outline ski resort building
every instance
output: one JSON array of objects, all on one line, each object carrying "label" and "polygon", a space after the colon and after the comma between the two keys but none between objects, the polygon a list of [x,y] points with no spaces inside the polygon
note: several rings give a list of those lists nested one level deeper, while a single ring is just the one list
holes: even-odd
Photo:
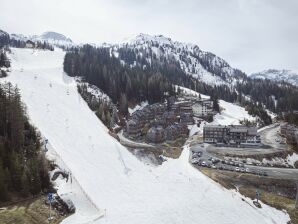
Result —
[{"label": "ski resort building", "polygon": [[169,125],[169,126],[165,128],[165,140],[170,142],[175,140],[181,137],[187,137],[189,133],[189,131],[186,124],[184,123],[174,123],[176,124]]},{"label": "ski resort building", "polygon": [[148,105],[143,108],[132,113],[131,117],[128,121],[126,125],[125,131],[125,135],[131,139],[139,139],[142,135],[149,142],[156,143],[160,143],[164,141],[173,141],[181,137],[185,138],[188,136],[189,132],[187,125],[191,125],[194,124],[193,114],[191,106],[192,102],[183,100],[183,101],[176,102],[173,100],[177,99],[173,97],[166,101],[168,102],[163,104],[157,103],[150,105]]},{"label": "ski resort building", "polygon": [[203,136],[204,142],[219,145],[243,146],[248,146],[259,145],[261,142],[260,136],[258,135],[256,127],[252,127],[241,125],[232,125],[228,126],[216,125],[209,125],[204,127],[203,132]]},{"label": "ski resort building", "polygon": [[199,117],[206,117],[214,114],[213,105],[213,101],[211,100],[198,100],[200,101],[196,101],[192,106],[192,109],[194,116]]},{"label": "ski resort building", "polygon": [[140,125],[138,120],[135,120],[133,119],[128,121],[126,126],[126,130],[129,136],[133,138],[136,138],[140,136]]},{"label": "ski resort building", "polygon": [[178,128],[178,126],[176,125],[172,125],[168,126],[165,130],[165,137],[167,141],[175,141],[180,135]]},{"label": "ski resort building", "polygon": [[26,48],[34,48],[35,47],[35,43],[33,41],[29,40],[27,40],[26,43]]},{"label": "ski resort building", "polygon": [[164,130],[162,126],[155,126],[153,127],[152,127],[148,130],[147,135],[147,140],[152,143],[160,143],[165,141],[165,134]]},{"label": "ski resort building", "polygon": [[192,113],[181,113],[180,118],[180,122],[183,123],[190,125],[194,124],[194,119]]}]

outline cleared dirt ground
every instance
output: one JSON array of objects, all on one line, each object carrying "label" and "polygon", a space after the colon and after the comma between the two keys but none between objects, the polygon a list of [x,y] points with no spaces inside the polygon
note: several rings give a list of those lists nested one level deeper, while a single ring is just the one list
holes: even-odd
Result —
[{"label": "cleared dirt ground", "polygon": [[52,210],[52,215],[54,218],[54,220],[50,222],[48,221],[49,213],[49,206],[45,204],[45,201],[46,197],[44,196],[40,196],[40,197],[33,199],[31,199],[21,202],[5,207],[6,206],[1,207],[0,214],[0,223],[3,224],[46,224],[50,223],[53,224],[57,224],[61,222],[67,216],[63,217],[56,213],[58,212]]},{"label": "cleared dirt ground", "polygon": [[258,189],[260,193],[260,200],[264,203],[276,208],[280,210],[286,210],[290,216],[292,224],[298,224],[298,209],[295,209],[296,183],[290,180],[285,182],[284,180],[279,179],[275,179],[268,177],[258,177],[253,175],[233,172],[227,171],[214,170],[205,168],[200,168],[201,172],[220,184],[229,189],[237,189],[243,195],[252,199],[255,199],[256,195],[256,189]]}]

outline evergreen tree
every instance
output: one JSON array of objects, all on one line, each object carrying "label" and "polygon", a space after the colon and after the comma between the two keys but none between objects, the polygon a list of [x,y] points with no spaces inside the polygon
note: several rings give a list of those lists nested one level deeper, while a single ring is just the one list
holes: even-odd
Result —
[{"label": "evergreen tree", "polygon": [[122,93],[120,96],[119,105],[119,109],[122,114],[125,115],[128,113],[128,104],[126,94]]},{"label": "evergreen tree", "polygon": [[7,186],[5,173],[2,167],[2,165],[0,162],[0,201],[5,201],[9,199],[8,191]]},{"label": "evergreen tree", "polygon": [[44,159],[41,155],[40,146],[40,139],[35,129],[28,121],[23,107],[18,89],[9,83],[5,84],[0,84],[0,192],[0,201],[8,200],[10,194],[20,194],[17,196],[26,196],[30,194],[38,194],[42,189],[50,188],[50,183],[48,175],[48,167]]}]

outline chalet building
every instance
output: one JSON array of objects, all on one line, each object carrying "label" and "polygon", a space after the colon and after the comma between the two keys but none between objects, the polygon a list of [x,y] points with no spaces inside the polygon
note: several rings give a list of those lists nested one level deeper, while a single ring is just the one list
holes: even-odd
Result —
[{"label": "chalet building", "polygon": [[180,107],[180,115],[181,113],[185,113],[192,114],[193,112],[192,107],[189,105],[185,106]]},{"label": "chalet building", "polygon": [[26,46],[25,44],[26,48],[34,48],[35,47],[35,43],[30,40],[27,40],[26,42]]},{"label": "chalet building", "polygon": [[165,132],[163,127],[161,126],[153,126],[155,127],[151,127],[148,131],[147,134],[146,138],[147,137],[148,142],[155,143],[161,143],[165,141]]},{"label": "chalet building", "polygon": [[149,121],[154,120],[155,116],[154,112],[148,104],[147,106],[143,108],[143,111],[146,115],[146,120]]},{"label": "chalet building", "polygon": [[190,125],[194,124],[194,120],[192,114],[193,113],[182,113],[180,116],[180,122],[182,123],[186,123],[184,124]]},{"label": "chalet building", "polygon": [[140,126],[138,122],[139,121],[137,121],[133,119],[132,119],[128,121],[126,127],[127,135],[128,133],[129,137],[134,138],[136,138],[140,136]]},{"label": "chalet building", "polygon": [[215,114],[214,113],[213,106],[213,101],[209,100],[201,100],[196,102],[192,105],[192,109],[194,116],[199,117],[204,117]]},{"label": "chalet building", "polygon": [[165,130],[165,137],[167,141],[174,141],[178,138],[180,137],[179,127],[176,125],[175,124],[168,126]]},{"label": "chalet building", "polygon": [[134,114],[133,112],[132,119],[135,120],[135,123],[136,121],[140,129],[143,128],[148,120],[148,116],[147,115],[144,111],[140,110],[136,111]]},{"label": "chalet building", "polygon": [[177,125],[179,131],[180,135],[180,136],[184,137],[188,137],[189,133],[189,130],[186,124],[184,123],[180,123],[178,124]]},{"label": "chalet building", "polygon": [[171,111],[173,111],[177,116],[181,114],[182,113],[192,113],[191,102],[187,101],[178,101],[180,102],[175,102],[175,103],[171,105]]},{"label": "chalet building", "polygon": [[170,96],[172,97],[168,97],[167,100],[167,109],[169,110],[170,109],[173,104],[174,106],[174,104],[176,101],[176,97],[174,96]]},{"label": "chalet building", "polygon": [[167,111],[162,115],[162,119],[165,121],[166,125],[168,125],[172,124],[179,121],[178,120],[178,119],[176,115],[173,111]]},{"label": "chalet building", "polygon": [[229,140],[228,134],[228,130],[227,126],[217,125],[208,126],[210,125],[203,127],[203,136],[204,142],[209,143],[223,143],[227,144]]},{"label": "chalet building", "polygon": [[250,127],[242,125],[232,125],[228,126],[214,125],[208,125],[204,127],[203,132],[203,136],[204,142],[209,143],[211,143],[221,145],[225,145],[225,144],[229,145],[242,146],[259,145],[261,142],[260,136],[258,135],[256,127]]},{"label": "chalet building", "polygon": [[178,104],[173,104],[172,106],[171,104],[171,109],[170,110],[174,112],[176,116],[180,115],[180,108]]},{"label": "chalet building", "polygon": [[168,141],[172,141],[180,137],[187,137],[189,133],[187,126],[187,124],[194,124],[193,114],[192,113],[191,102],[187,101],[175,102],[175,98],[169,98],[168,103],[161,104],[157,103],[150,105],[145,106],[143,109],[135,111],[132,115],[126,126],[126,133],[129,137],[133,139],[137,138],[141,135],[141,131],[146,131],[149,127],[146,137],[149,142],[158,143],[165,141],[165,139]]},{"label": "chalet building", "polygon": [[165,105],[159,104],[157,103],[150,106],[151,111],[152,109],[155,117],[155,118],[160,117],[161,117],[166,110],[166,109]]},{"label": "chalet building", "polygon": [[163,119],[155,119],[151,121],[150,122],[149,127],[160,126],[164,128],[167,126],[166,121]]}]

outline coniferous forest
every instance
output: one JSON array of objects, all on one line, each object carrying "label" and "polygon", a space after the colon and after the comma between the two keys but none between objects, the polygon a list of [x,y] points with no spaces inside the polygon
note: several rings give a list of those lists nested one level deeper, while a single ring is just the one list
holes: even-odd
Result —
[{"label": "coniferous forest", "polygon": [[48,163],[41,149],[40,139],[39,135],[34,126],[30,124],[26,114],[25,108],[21,101],[20,93],[17,87],[13,86],[9,83],[4,84],[0,84],[0,202],[12,199],[12,195],[15,198],[19,198],[37,194],[50,187],[50,182],[48,174]]},{"label": "coniferous forest", "polygon": [[81,76],[89,83],[96,86],[109,95],[114,102],[119,102],[121,97],[125,96],[129,100],[137,103],[146,100],[152,103],[164,100],[167,94],[172,96],[174,93],[174,87],[169,79],[162,72],[149,69],[144,69],[137,67],[132,68],[121,64],[121,61],[113,56],[110,56],[110,52],[108,48],[95,48],[86,44],[83,48],[76,49],[66,54],[64,62],[64,70],[71,76]]},{"label": "coniferous forest", "polygon": [[[176,85],[184,86],[215,98],[221,99],[238,104],[245,107],[251,115],[260,117],[261,122],[264,126],[273,122],[265,109],[268,109],[276,113],[298,109],[298,101],[294,99],[298,94],[298,88],[286,83],[279,83],[267,80],[257,80],[251,79],[240,71],[238,77],[241,77],[234,88],[227,85],[220,85],[212,86],[194,79],[183,71],[180,67],[178,62],[170,58],[158,58],[152,53],[141,52],[144,57],[140,56],[138,48],[134,50],[128,47],[123,47],[119,48],[117,57],[111,52],[111,48],[107,47],[96,48],[89,45],[82,46],[84,47],[70,49],[66,54],[64,62],[64,70],[71,76],[80,76],[88,82],[98,87],[110,96],[114,103],[121,104],[121,99],[124,98],[131,102],[138,103],[147,99],[151,103],[162,101],[169,95],[174,95],[175,93],[173,86]],[[209,65],[202,61],[203,65],[207,68]],[[122,109],[122,111],[127,111],[127,109]]]}]

